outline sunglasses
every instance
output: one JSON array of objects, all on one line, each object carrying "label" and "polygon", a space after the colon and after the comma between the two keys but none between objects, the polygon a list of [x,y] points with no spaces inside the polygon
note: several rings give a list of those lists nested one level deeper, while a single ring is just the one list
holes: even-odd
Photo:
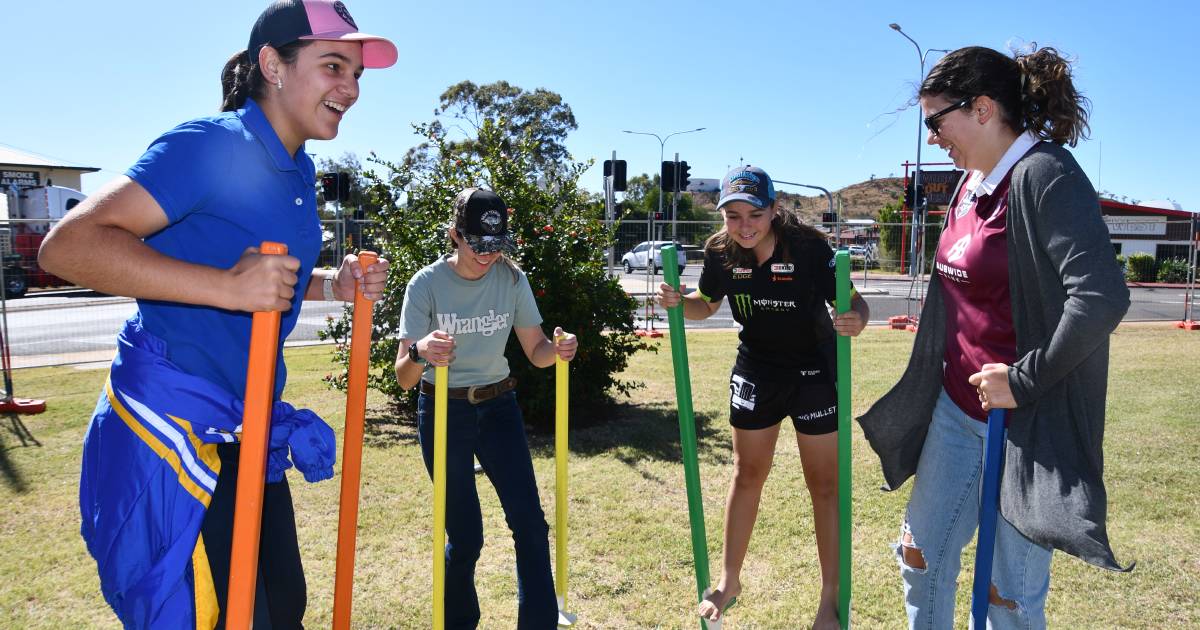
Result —
[{"label": "sunglasses", "polygon": [[939,130],[940,126],[939,119],[948,114],[956,110],[969,106],[974,97],[967,97],[929,116],[924,118],[924,124],[928,130],[935,135],[939,135]]}]

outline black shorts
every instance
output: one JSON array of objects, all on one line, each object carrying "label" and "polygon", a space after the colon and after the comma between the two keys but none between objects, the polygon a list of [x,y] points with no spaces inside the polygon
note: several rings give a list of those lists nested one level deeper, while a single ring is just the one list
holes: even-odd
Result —
[{"label": "black shorts", "polygon": [[821,435],[836,432],[838,427],[836,386],[821,369],[789,381],[765,380],[735,367],[731,374],[730,387],[730,424],[737,429],[752,430],[769,428],[781,422],[784,417],[790,416],[797,433],[809,435]]}]

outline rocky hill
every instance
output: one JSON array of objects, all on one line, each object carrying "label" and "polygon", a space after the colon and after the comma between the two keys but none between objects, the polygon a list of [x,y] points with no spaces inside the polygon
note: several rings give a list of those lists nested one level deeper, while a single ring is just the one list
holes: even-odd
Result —
[{"label": "rocky hill", "polygon": [[[890,178],[875,178],[845,187],[839,190],[831,192],[836,207],[840,207],[843,219],[877,218],[879,208],[903,198],[903,179],[898,177]],[[780,190],[778,194],[778,202],[785,207],[798,209],[803,220],[807,222],[819,222],[823,212],[827,211],[828,205],[827,198],[821,192],[814,196],[802,195]],[[717,193],[696,193],[692,196],[697,207],[714,210],[717,199]]]}]

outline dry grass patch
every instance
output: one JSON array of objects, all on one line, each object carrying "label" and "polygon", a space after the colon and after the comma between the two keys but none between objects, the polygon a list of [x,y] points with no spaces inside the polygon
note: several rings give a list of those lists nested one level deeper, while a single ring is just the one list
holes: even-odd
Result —
[{"label": "dry grass patch", "polygon": [[[1124,326],[1113,337],[1106,471],[1110,496],[1110,533],[1120,560],[1139,562],[1133,574],[1111,574],[1057,553],[1048,610],[1051,627],[1102,628],[1187,628],[1200,626],[1194,586],[1199,581],[1200,440],[1194,420],[1200,401],[1200,335],[1163,326]],[[647,383],[633,398],[609,409],[573,409],[571,444],[570,608],[579,613],[582,628],[695,628],[694,583],[669,347],[664,339],[659,353],[638,354],[626,376]],[[18,628],[119,628],[100,595],[93,565],[78,534],[77,490],[80,442],[105,372],[55,368],[18,371],[18,392],[48,399],[49,412],[23,420],[41,446],[23,445],[7,422],[0,430],[0,548],[0,626]],[[357,628],[428,628],[431,486],[422,466],[411,420],[398,418],[375,393],[369,399],[354,611]],[[810,623],[819,589],[810,506],[793,437],[783,432],[743,577],[746,593],[730,612],[726,628],[798,628]],[[899,577],[890,549],[909,489],[881,494],[877,461],[856,428],[854,462],[855,521],[854,612],[857,627],[894,628],[904,625]],[[714,581],[719,573],[723,505],[732,466],[726,411],[728,374],[737,343],[733,332],[702,332],[688,335],[708,539]],[[309,588],[308,626],[327,627],[331,615],[338,481],[307,484],[295,476],[292,481]],[[477,574],[485,628],[515,627],[515,572],[510,538],[494,493],[485,479],[480,484],[487,539]],[[861,414],[904,370],[912,334],[870,329],[855,343],[854,410]],[[340,430],[344,397],[325,388],[321,378],[329,369],[329,347],[289,349],[289,401],[315,409]],[[554,441],[545,435],[531,438],[544,509],[553,525]],[[958,626],[965,626],[972,550],[968,549],[960,582]]]}]

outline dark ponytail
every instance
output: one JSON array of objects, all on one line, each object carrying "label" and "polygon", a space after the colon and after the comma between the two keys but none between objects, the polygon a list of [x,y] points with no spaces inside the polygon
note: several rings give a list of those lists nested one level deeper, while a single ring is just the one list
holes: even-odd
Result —
[{"label": "dark ponytail", "polygon": [[1002,119],[1014,132],[1021,133],[1027,130],[1042,139],[1072,146],[1088,136],[1089,100],[1077,91],[1072,82],[1070,62],[1051,47],[1039,49],[1034,44],[1032,53],[1015,53],[1013,58],[987,47],[967,47],[951,52],[939,61],[924,80],[919,91],[920,96],[942,96],[954,101],[969,97],[988,96],[999,105]]},{"label": "dark ponytail", "polygon": [[1067,144],[1074,147],[1080,139],[1086,139],[1089,134],[1089,100],[1076,90],[1072,81],[1070,62],[1063,58],[1056,49],[1048,47],[1024,55],[1018,54],[1015,59],[1021,71],[1024,84],[1022,94],[1022,116],[1025,121],[1025,126],[1039,136],[1059,144]]},{"label": "dark ponytail", "polygon": [[[262,75],[258,71],[257,64],[251,64],[247,50],[244,50],[233,55],[225,65],[221,74],[222,97],[221,112],[235,111],[244,105],[246,98],[250,96],[252,90],[256,87],[261,91]],[[252,76],[257,77],[259,86],[252,86]]]},{"label": "dark ponytail", "polygon": [[[264,96],[266,81],[258,66],[257,58],[251,59],[247,49],[233,55],[226,63],[221,74],[222,99],[221,112],[235,111],[243,107],[247,98],[252,98],[261,101]],[[312,43],[312,40],[298,40],[275,49],[283,63],[290,66],[294,63],[301,49]]]}]

